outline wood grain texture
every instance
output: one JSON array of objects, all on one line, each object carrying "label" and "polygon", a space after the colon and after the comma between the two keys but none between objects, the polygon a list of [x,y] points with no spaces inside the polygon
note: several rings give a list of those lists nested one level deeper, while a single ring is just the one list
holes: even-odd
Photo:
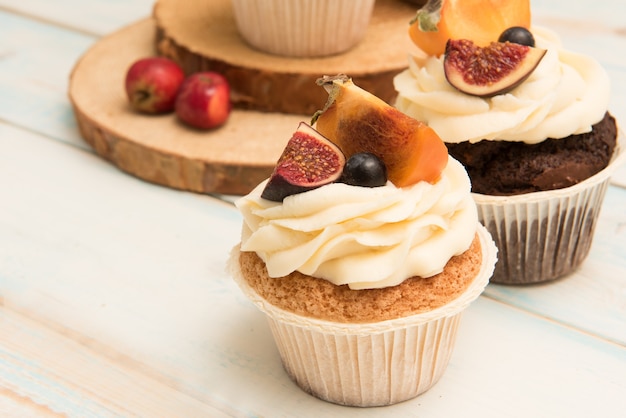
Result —
[{"label": "wood grain texture", "polygon": [[130,108],[123,88],[126,69],[138,58],[154,54],[154,22],[148,19],[123,29],[99,41],[86,52],[75,66],[70,79],[69,94],[81,134],[97,153],[124,171],[148,181],[174,188],[204,193],[245,194],[270,174],[286,143],[304,117],[295,115],[271,114],[249,111],[233,111],[227,123],[216,130],[202,131],[186,127],[173,115],[140,115]]},{"label": "wood grain texture", "polygon": [[[79,136],[67,92],[70,71],[77,59],[97,41],[91,33],[107,34],[136,20],[152,1],[66,0],[0,0],[0,239],[0,416],[137,417],[258,417],[418,417],[621,417],[626,409],[626,346],[624,342],[624,244],[626,167],[614,176],[615,185],[607,192],[590,255],[576,274],[548,285],[523,288],[490,285],[486,293],[464,314],[452,360],[441,381],[430,391],[412,401],[390,407],[361,410],[326,404],[297,389],[284,372],[264,318],[242,295],[223,270],[228,250],[239,238],[241,218],[231,204],[212,197],[148,184],[97,157]],[[626,119],[626,63],[623,1],[601,0],[591,8],[583,1],[550,0],[533,5],[535,22],[553,25],[569,48],[596,56],[609,72],[613,84],[611,106],[619,121]]]},{"label": "wood grain texture", "polygon": [[25,396],[20,395],[8,389],[0,387],[0,416],[15,418],[30,418],[34,417],[43,418],[62,418],[66,416],[65,414],[58,414],[45,405],[41,405],[36,403],[31,399]]},{"label": "wood grain texture", "polygon": [[344,53],[320,58],[302,58],[296,59],[264,53],[248,46],[237,31],[230,0],[157,0],[154,11],[157,27],[157,44],[160,54],[167,56],[180,63],[187,73],[210,69],[222,73],[229,81],[232,91],[232,102],[237,107],[256,110],[305,115],[309,117],[325,103],[327,98],[326,92],[314,83],[322,75],[348,74],[356,84],[391,104],[396,95],[393,85],[393,77],[408,66],[407,53],[414,48],[407,34],[409,22],[415,15],[415,7],[398,0],[377,0],[364,38],[358,45]]},{"label": "wood grain texture", "polygon": [[149,16],[155,0],[130,0],[118,1],[98,0],[87,2],[80,0],[58,0],[53,2],[46,0],[30,0],[26,1],[0,0],[0,8],[20,15],[27,16],[36,21],[48,22],[56,27],[67,28],[80,33],[102,36],[117,30],[133,21]]},{"label": "wood grain texture", "polygon": [[[622,407],[626,378],[624,347],[549,318],[554,312],[539,309],[541,298],[548,298],[551,309],[563,308],[559,295],[550,295],[536,287],[526,295],[535,312],[514,306],[515,293],[494,302],[484,296],[465,313],[450,367],[436,386],[418,399],[388,408],[365,410],[344,408],[317,400],[298,389],[284,373],[264,317],[249,303],[223,269],[228,251],[238,240],[242,220],[235,208],[210,197],[154,186],[130,177],[89,153],[23,130],[0,125],[0,188],[7,198],[0,212],[0,283],[4,309],[28,319],[27,325],[14,325],[23,332],[0,332],[0,353],[8,353],[0,377],[13,387],[25,387],[15,371],[35,371],[28,397],[70,411],[69,417],[84,416],[75,404],[103,408],[137,408],[137,416],[151,417],[148,401],[160,396],[169,401],[170,411],[186,411],[189,397],[232,416],[408,416],[451,416],[510,417],[549,416],[561,411],[569,417],[587,417],[594,408],[605,416]],[[562,302],[577,306],[581,318],[593,308],[601,321],[615,306],[570,299]],[[606,206],[604,229],[611,230],[622,217],[616,204]],[[579,291],[580,280],[563,281],[563,290],[583,299],[591,297]],[[55,395],[58,387],[71,389],[62,400]],[[37,170],[21,163],[27,159]],[[607,287],[620,282],[606,281]]]},{"label": "wood grain texture", "polygon": [[67,99],[68,75],[79,56],[94,42],[94,38],[25,17],[0,11],[0,92],[0,118],[7,123],[46,135],[50,138],[82,148],[90,149],[78,133],[71,107]]},{"label": "wood grain texture", "polygon": [[[10,408],[32,417],[170,417],[178,416],[191,417],[227,417],[224,407],[220,410],[181,392],[167,379],[141,369],[141,365],[120,353],[110,352],[105,355],[95,353],[84,338],[78,340],[66,337],[62,330],[49,327],[10,311],[0,306],[0,333],[5,336],[0,343],[0,396],[11,402]],[[17,413],[11,412],[7,417],[18,418]],[[8,357],[8,352],[19,353]]]}]

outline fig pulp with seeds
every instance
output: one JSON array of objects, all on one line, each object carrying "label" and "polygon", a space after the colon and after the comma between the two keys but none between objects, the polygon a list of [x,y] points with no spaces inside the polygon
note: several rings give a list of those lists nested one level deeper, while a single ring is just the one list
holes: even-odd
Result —
[{"label": "fig pulp with seeds", "polygon": [[306,123],[302,122],[287,144],[276,165],[272,174],[261,195],[264,199],[281,202],[285,197],[317,188],[336,181],[340,178],[346,161],[344,155],[338,147]]},{"label": "fig pulp with seeds", "polygon": [[501,43],[493,42],[487,47],[476,46],[472,41],[464,39],[458,40],[449,40],[447,45],[444,60],[444,70],[446,78],[451,85],[463,93],[481,97],[490,97],[508,92],[516,87],[530,76],[545,54],[546,50],[508,42]]}]

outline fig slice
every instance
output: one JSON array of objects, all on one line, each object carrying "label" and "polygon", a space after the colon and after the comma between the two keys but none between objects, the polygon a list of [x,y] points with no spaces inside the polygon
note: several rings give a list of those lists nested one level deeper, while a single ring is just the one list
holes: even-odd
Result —
[{"label": "fig slice", "polygon": [[538,65],[546,53],[546,50],[508,42],[492,42],[489,46],[479,47],[470,40],[464,39],[451,40],[447,42],[444,60],[444,70],[446,78],[451,85],[461,92],[471,95],[485,98],[509,92],[528,78]]},{"label": "fig slice", "polygon": [[261,195],[262,198],[273,201],[281,202],[288,196],[311,190],[336,181],[341,177],[346,161],[345,156],[337,146],[305,122],[301,122],[284,149]]}]

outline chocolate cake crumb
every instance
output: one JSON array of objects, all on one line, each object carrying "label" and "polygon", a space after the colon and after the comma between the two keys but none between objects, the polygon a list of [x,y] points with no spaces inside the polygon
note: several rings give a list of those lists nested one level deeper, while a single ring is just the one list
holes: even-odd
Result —
[{"label": "chocolate cake crumb", "polygon": [[616,145],[617,131],[615,119],[607,112],[602,120],[593,126],[590,132],[566,137],[561,139],[549,139],[537,144],[527,144],[519,142],[483,140],[477,143],[462,142],[457,144],[447,143],[449,153],[464,165],[471,179],[473,192],[488,195],[514,195],[569,187],[580,182],[602,170],[608,165]]}]

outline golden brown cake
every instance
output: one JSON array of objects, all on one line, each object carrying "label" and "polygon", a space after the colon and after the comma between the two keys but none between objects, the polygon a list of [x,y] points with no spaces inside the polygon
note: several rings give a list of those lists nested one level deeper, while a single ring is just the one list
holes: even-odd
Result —
[{"label": "golden brown cake", "polygon": [[478,236],[476,236],[469,249],[460,255],[451,258],[442,272],[428,278],[412,277],[395,286],[376,289],[352,290],[346,285],[337,286],[325,280],[317,278],[295,271],[286,276],[278,278],[269,277],[265,264],[254,252],[241,252],[239,259],[242,274],[248,284],[254,291],[273,305],[296,314],[336,322],[360,323],[381,321],[414,315],[436,309],[452,301],[467,289],[480,270],[482,254]]}]

